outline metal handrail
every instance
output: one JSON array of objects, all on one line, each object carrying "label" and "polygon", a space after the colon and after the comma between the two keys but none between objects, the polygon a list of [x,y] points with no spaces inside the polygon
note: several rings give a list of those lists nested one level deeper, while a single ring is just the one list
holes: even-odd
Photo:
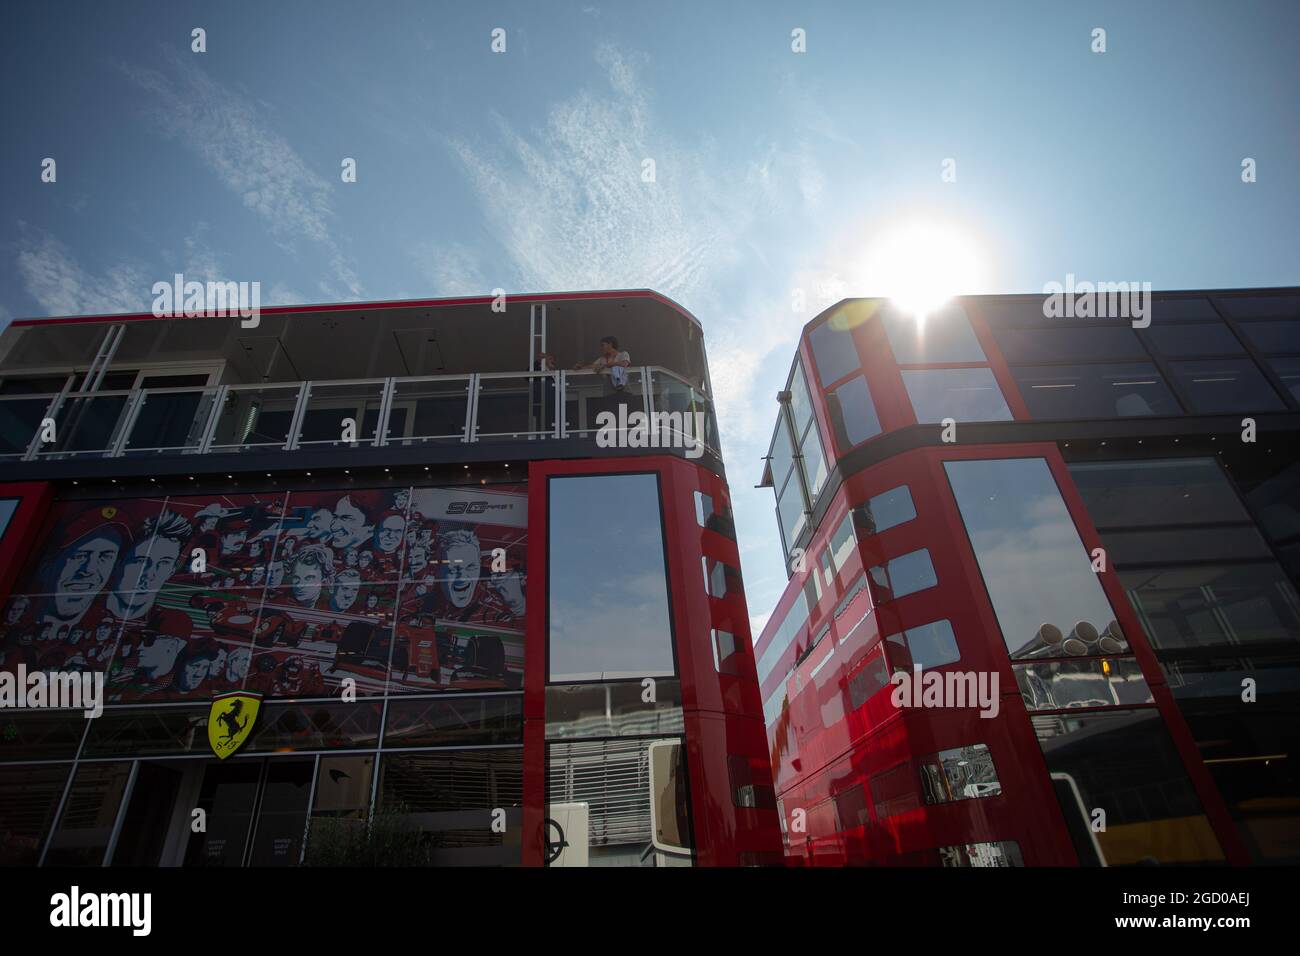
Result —
[{"label": "metal handrail", "polygon": [[[46,402],[41,421],[56,417],[70,400],[124,397],[123,408],[112,424],[107,448],[75,451],[42,450],[39,428],[24,452],[0,455],[0,459],[34,460],[43,455],[118,457],[172,451],[195,454],[279,446],[292,451],[304,445],[341,444],[354,448],[383,446],[439,440],[456,440],[468,444],[492,437],[567,438],[597,431],[565,420],[569,398],[593,391],[581,380],[591,376],[591,385],[604,384],[599,371],[581,369],[453,374],[227,385],[13,395],[0,395],[0,402]],[[376,395],[357,396],[369,403],[379,398],[379,417],[373,436],[363,435],[353,442],[302,441],[302,422],[309,407],[313,388],[377,385]],[[520,380],[525,395],[533,388],[532,380],[549,380],[553,383],[554,421],[551,427],[534,430],[479,432],[478,413],[483,383],[507,379]],[[421,383],[452,383],[464,383],[466,418],[459,431],[435,435],[389,435],[393,408],[411,399],[399,393]],[[294,405],[285,441],[217,443],[217,432],[229,398],[242,392],[278,392]],[[199,437],[185,445],[129,448],[130,438],[140,419],[140,412],[151,396],[184,395],[213,396],[209,404],[200,403],[202,422],[197,414],[188,433]],[[712,416],[712,400],[705,390],[672,371],[659,366],[631,366],[627,394],[640,397],[642,409],[648,416],[655,412],[656,383],[668,379],[688,389],[690,403],[700,402]],[[716,441],[707,441],[705,446],[716,453]]]}]

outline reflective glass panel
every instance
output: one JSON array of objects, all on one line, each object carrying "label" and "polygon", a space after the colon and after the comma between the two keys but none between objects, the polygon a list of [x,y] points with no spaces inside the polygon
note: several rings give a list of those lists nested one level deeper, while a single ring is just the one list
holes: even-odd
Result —
[{"label": "reflective glass panel", "polygon": [[959,422],[1004,421],[1013,419],[992,372],[989,368],[904,370],[901,374],[918,421],[922,423],[938,423],[947,417]]},{"label": "reflective glass panel", "polygon": [[843,448],[848,448],[881,433],[881,427],[865,377],[858,376],[849,380],[835,390],[826,393],[829,414],[838,444]]},{"label": "reflective glass panel", "polygon": [[1153,365],[1145,364],[1118,365],[1098,364],[1092,365],[1012,368],[1012,372],[1031,415],[1041,419],[1073,419],[1181,415],[1182,411]]},{"label": "reflective glass panel", "polygon": [[[1008,650],[1013,658],[1115,653],[1124,645],[1111,608],[1045,459],[1026,459],[947,461],[945,467]],[[1117,642],[1114,649],[1104,641],[1108,636]]]},{"label": "reflective glass panel", "polygon": [[1280,410],[1285,407],[1257,366],[1249,359],[1218,359],[1192,362],[1184,361],[1171,363],[1171,367],[1194,411],[1206,413]]},{"label": "reflective glass panel", "polygon": [[662,527],[657,477],[651,474],[554,477],[549,481],[548,600],[550,680],[599,679],[603,677],[673,674],[674,664]]}]

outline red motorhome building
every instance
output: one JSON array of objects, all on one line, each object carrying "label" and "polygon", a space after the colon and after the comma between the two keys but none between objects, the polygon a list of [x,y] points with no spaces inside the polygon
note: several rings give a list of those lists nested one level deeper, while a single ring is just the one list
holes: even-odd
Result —
[{"label": "red motorhome building", "polygon": [[[281,865],[348,861],[348,836],[366,821],[407,834],[405,862],[549,865],[736,865],[780,861],[780,844],[737,550],[699,322],[656,292],[631,291],[266,308],[256,324],[232,317],[101,316],[15,321],[0,338],[0,651],[5,672],[102,673],[106,700],[102,717],[68,710],[0,710],[0,862],[12,865]],[[620,408],[700,417],[705,431],[646,448],[598,440],[601,414]],[[210,750],[207,727],[214,698],[234,691],[262,696],[249,738],[225,761]],[[592,360],[607,335],[631,356],[624,386],[601,373],[543,368],[543,352],[564,369]],[[194,811],[205,812],[206,831],[192,832]]]},{"label": "red motorhome building", "polygon": [[[755,647],[788,860],[797,865],[1077,865],[1270,863],[1300,859],[1300,782],[1295,757],[1300,719],[1300,464],[1300,297],[1295,290],[1157,293],[1145,319],[1054,316],[1041,296],[963,296],[921,323],[881,300],[844,300],[805,326],[785,390],[762,479],[776,491],[776,514],[791,579]],[[943,679],[944,694],[893,696],[929,674]],[[996,708],[976,695],[996,679]]]}]

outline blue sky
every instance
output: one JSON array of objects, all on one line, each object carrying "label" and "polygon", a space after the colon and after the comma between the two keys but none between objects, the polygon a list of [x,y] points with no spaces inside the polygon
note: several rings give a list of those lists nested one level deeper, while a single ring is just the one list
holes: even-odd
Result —
[{"label": "blue sky", "polygon": [[[834,289],[845,295],[879,292],[863,258],[872,238],[919,218],[951,224],[976,243],[986,264],[975,292],[1033,292],[1071,272],[1083,279],[1150,281],[1156,289],[1300,284],[1299,3],[607,3],[3,3],[0,14],[5,113],[0,224],[0,326],[19,316],[147,309],[151,284],[174,273],[261,281],[264,304],[437,296],[471,292],[653,287],[679,300],[705,326],[753,618],[761,624],[785,583],[770,490],[753,490],[797,334]],[[57,159],[58,182],[40,183],[42,158]],[[340,182],[342,158],[357,158],[358,182]],[[190,30],[207,29],[207,53],[190,52]],[[1258,182],[1241,183],[1242,158],[1257,160]],[[490,52],[490,31],[506,29],[506,53]],[[807,30],[807,53],[791,52],[793,28]],[[1106,53],[1090,51],[1093,28],[1106,29]],[[655,159],[656,183],[641,182],[642,159]],[[956,159],[957,182],[940,179],[945,158]],[[794,289],[805,290],[806,308],[792,308]]]}]

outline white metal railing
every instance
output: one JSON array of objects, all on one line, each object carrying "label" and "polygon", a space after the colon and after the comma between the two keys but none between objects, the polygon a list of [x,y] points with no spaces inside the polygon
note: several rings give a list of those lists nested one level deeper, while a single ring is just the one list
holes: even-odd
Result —
[{"label": "white metal railing", "polygon": [[705,447],[717,454],[716,422],[711,401],[703,391],[661,366],[629,367],[626,387],[613,389],[608,376],[586,371],[515,372],[239,385],[0,396],[0,460],[36,461],[86,457],[110,458],[189,454],[227,454],[320,447],[353,448],[595,437],[600,429],[602,411],[612,412],[622,429],[633,412],[643,412],[650,424],[657,413],[670,413],[663,423],[669,439],[690,442],[702,437]]}]

